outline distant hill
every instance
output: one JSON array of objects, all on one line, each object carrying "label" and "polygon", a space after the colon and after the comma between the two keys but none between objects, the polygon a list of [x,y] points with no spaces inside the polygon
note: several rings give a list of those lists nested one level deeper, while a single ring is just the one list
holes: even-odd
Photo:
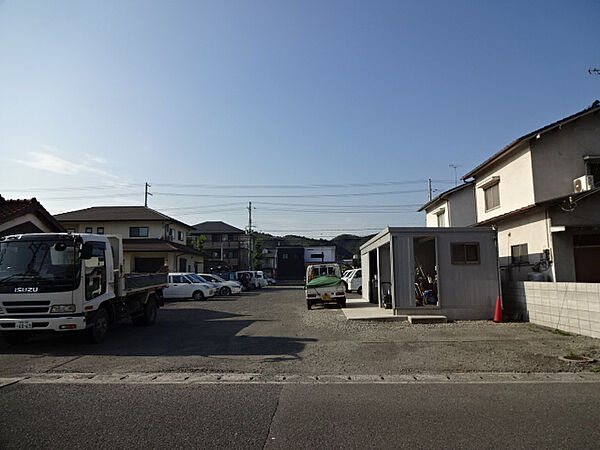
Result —
[{"label": "distant hill", "polygon": [[372,235],[360,237],[355,235],[345,234],[339,235],[330,240],[322,239],[315,239],[297,235],[275,236],[264,233],[255,233],[256,241],[264,248],[272,248],[280,246],[307,246],[332,245],[336,245],[336,257],[339,259],[350,259],[354,256],[360,253],[359,248],[362,244],[375,235]]}]

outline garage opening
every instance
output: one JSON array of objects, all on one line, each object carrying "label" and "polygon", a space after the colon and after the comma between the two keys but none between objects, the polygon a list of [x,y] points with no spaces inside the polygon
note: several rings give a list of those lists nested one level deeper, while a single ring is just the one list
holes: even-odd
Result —
[{"label": "garage opening", "polygon": [[142,257],[136,257],[134,260],[134,271],[138,273],[155,273],[159,271],[163,267],[164,263],[164,258],[160,257],[156,258]]},{"label": "garage opening", "polygon": [[415,292],[416,306],[438,306],[439,301],[438,296],[437,247],[436,238],[433,236],[420,236],[413,238],[413,248],[415,283]]}]

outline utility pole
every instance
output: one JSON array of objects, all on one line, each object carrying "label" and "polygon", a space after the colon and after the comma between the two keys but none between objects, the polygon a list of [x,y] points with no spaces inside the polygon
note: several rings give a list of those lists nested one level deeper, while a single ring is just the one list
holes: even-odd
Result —
[{"label": "utility pole", "polygon": [[149,185],[146,181],[145,186],[145,191],[144,202],[144,206],[147,207],[148,205],[148,196],[152,196],[152,195],[148,190],[149,187],[151,187],[151,185]]},{"label": "utility pole", "polygon": [[248,266],[252,271],[253,269],[253,264],[252,251],[253,247],[252,230],[252,204],[250,201],[248,204],[248,261]]},{"label": "utility pole", "polygon": [[428,180],[428,198],[430,202],[432,199],[432,180],[430,177]]}]

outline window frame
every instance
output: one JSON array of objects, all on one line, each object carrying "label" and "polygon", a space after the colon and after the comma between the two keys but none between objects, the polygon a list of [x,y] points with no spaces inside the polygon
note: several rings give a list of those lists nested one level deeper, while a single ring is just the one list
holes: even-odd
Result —
[{"label": "window frame", "polygon": [[104,235],[104,227],[97,227],[96,230],[96,234],[103,235]]},{"label": "window frame", "polygon": [[[529,259],[528,244],[524,243],[520,244],[511,245],[511,265],[527,265],[530,263]],[[519,255],[515,257],[515,250],[519,249]],[[522,254],[521,250],[525,249],[525,254]]]},{"label": "window frame", "polygon": [[[452,265],[480,265],[481,263],[480,242],[450,242],[450,257]],[[467,246],[475,246],[477,251],[477,261],[472,261],[474,260],[469,261],[467,257]],[[454,248],[459,246],[463,246],[463,252],[464,260],[456,260],[455,257]]]},{"label": "window frame", "polygon": [[[482,187],[483,191],[484,201],[485,212],[487,212],[500,208],[501,204],[500,199],[500,193],[499,186],[500,182],[499,180],[491,184],[489,184],[484,187]],[[488,198],[487,193],[492,189],[497,189],[497,204],[493,206],[488,205]]]},{"label": "window frame", "polygon": [[85,229],[84,233],[88,234],[92,234],[93,232],[93,227],[85,227]]},{"label": "window frame", "polygon": [[[138,237],[147,238],[149,235],[149,227],[147,226],[139,226],[131,227],[130,225],[129,230],[129,237]],[[142,229],[146,229],[145,235],[140,233],[140,229],[141,231]],[[132,232],[134,229],[137,230],[138,235],[133,234]]]}]

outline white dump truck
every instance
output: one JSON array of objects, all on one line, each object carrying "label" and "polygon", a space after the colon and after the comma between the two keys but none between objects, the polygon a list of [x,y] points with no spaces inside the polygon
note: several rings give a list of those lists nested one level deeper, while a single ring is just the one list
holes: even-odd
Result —
[{"label": "white dump truck", "polygon": [[25,342],[32,334],[46,331],[61,332],[84,330],[92,342],[97,343],[103,340],[112,324],[129,317],[135,325],[151,325],[156,321],[158,307],[163,304],[162,290],[167,284],[167,274],[125,274],[123,270],[123,248],[121,236],[61,233],[37,233],[0,237],[0,332],[10,344]]}]

